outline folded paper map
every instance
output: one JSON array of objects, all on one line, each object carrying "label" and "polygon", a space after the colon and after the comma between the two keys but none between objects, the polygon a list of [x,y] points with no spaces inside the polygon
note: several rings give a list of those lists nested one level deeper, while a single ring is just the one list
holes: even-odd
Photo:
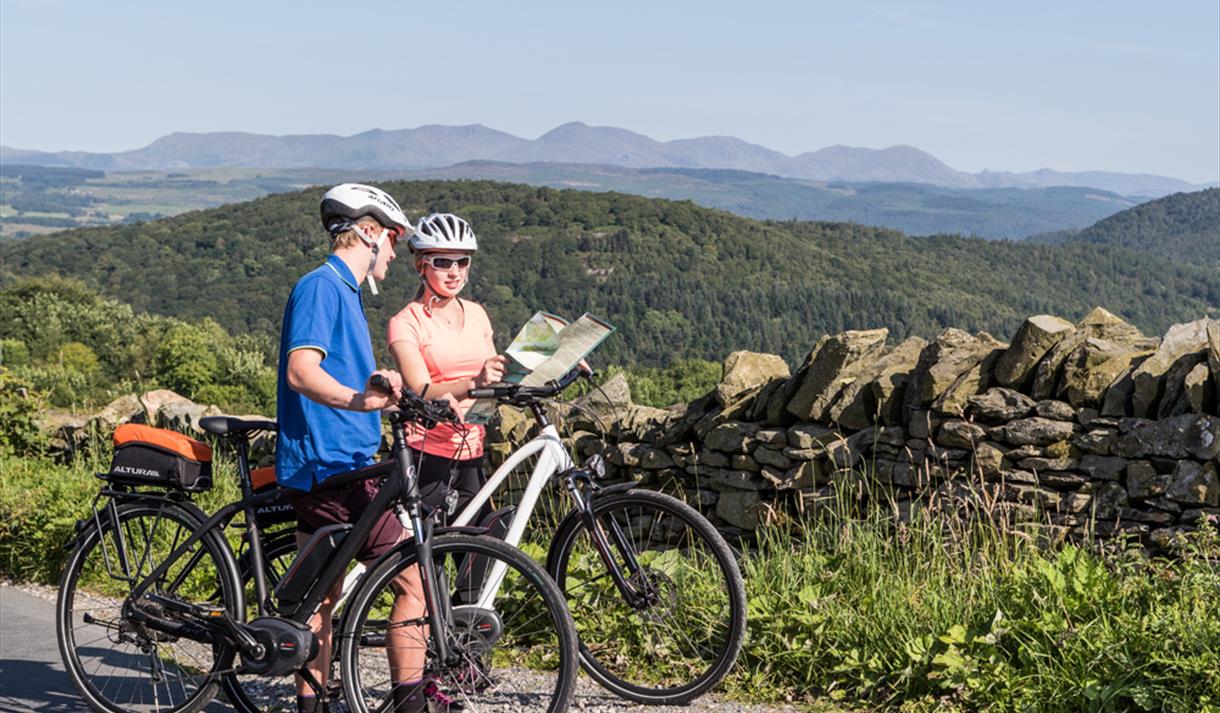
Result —
[{"label": "folded paper map", "polygon": [[[505,351],[509,358],[502,383],[518,383],[528,386],[541,386],[566,374],[599,345],[615,328],[607,323],[586,313],[571,323],[555,315],[541,311],[536,313],[524,324]],[[495,414],[496,404],[494,400],[479,400],[467,413],[465,419],[466,423],[485,423]]]}]

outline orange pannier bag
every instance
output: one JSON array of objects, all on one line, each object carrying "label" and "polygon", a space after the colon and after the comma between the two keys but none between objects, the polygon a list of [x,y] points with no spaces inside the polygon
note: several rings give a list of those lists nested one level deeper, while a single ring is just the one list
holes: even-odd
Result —
[{"label": "orange pannier bag", "polygon": [[[255,509],[255,515],[258,525],[265,528],[274,525],[296,521],[296,512],[290,503],[281,503],[274,505],[263,505]],[[260,494],[279,488],[276,478],[275,466],[266,466],[264,467],[251,469],[250,474],[252,489],[255,494]]]},{"label": "orange pannier bag", "polygon": [[173,431],[131,423],[121,425],[116,429],[113,438],[115,451],[110,470],[106,477],[110,482],[122,485],[163,487],[195,492],[207,490],[212,486],[212,449],[205,443]]}]

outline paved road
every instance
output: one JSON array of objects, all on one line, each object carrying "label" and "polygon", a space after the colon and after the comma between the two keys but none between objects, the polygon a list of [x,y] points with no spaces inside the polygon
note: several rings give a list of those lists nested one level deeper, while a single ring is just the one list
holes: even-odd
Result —
[{"label": "paved road", "polygon": [[[0,583],[0,713],[81,713],[88,710],[78,695],[66,673],[59,654],[55,632],[53,592],[47,588],[29,587],[20,588]],[[219,703],[214,703],[206,709],[207,713],[232,713],[232,709]]]},{"label": "paved road", "polygon": [[0,586],[0,711],[10,712],[25,711],[77,713],[83,706],[65,672],[56,645],[53,606],[45,600],[9,586]]}]

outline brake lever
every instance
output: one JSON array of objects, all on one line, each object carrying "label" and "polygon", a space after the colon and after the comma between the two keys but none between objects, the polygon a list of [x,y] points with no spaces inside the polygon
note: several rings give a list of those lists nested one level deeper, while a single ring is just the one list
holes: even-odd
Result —
[{"label": "brake lever", "polygon": [[428,402],[429,406],[430,415],[434,416],[438,421],[459,422],[460,418],[448,400],[444,399],[436,399]]}]

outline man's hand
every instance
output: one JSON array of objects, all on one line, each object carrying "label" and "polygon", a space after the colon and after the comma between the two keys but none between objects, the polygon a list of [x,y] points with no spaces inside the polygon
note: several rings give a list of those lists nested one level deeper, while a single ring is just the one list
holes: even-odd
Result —
[{"label": "man's hand", "polygon": [[483,388],[493,384],[499,383],[502,379],[505,371],[505,366],[507,357],[503,355],[496,355],[486,360],[479,374],[475,376],[473,380],[475,388]]},{"label": "man's hand", "polygon": [[[397,404],[402,395],[402,379],[397,371],[389,370],[378,370],[371,375],[366,383],[364,392],[357,397],[359,408],[356,410],[367,411],[373,411],[382,410]],[[373,379],[380,375],[392,385],[392,391],[388,393],[380,388],[373,385]]]}]

